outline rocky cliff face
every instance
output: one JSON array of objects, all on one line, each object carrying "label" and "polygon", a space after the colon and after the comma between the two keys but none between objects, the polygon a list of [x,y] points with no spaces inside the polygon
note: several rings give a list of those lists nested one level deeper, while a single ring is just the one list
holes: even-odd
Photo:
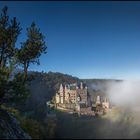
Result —
[{"label": "rocky cliff face", "polygon": [[22,130],[20,126],[18,121],[9,113],[7,111],[3,110],[0,109],[0,139],[3,139],[1,138],[6,139],[31,139],[31,137]]}]

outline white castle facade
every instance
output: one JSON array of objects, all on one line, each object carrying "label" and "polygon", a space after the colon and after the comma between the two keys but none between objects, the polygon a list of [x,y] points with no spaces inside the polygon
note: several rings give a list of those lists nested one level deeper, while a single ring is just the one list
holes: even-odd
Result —
[{"label": "white castle facade", "polygon": [[56,104],[73,104],[80,103],[88,105],[87,104],[87,86],[84,86],[82,82],[79,84],[81,85],[77,85],[75,82],[75,84],[71,84],[63,85],[61,84],[59,89],[55,96]]},{"label": "white castle facade", "polygon": [[109,109],[109,101],[108,103],[107,98],[102,98],[102,100],[101,100],[99,95],[98,94],[95,98],[95,102],[89,103],[88,89],[86,85],[81,82],[79,85],[76,83],[72,84],[68,84],[64,85],[60,84],[59,90],[57,92],[55,96],[55,102],[56,108],[71,109],[76,111],[81,114],[87,114],[91,115],[100,114],[107,112]]}]

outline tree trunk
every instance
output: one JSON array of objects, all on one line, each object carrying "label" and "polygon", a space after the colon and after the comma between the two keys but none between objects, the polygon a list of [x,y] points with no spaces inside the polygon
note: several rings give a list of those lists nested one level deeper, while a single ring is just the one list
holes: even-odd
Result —
[{"label": "tree trunk", "polygon": [[0,68],[1,70],[4,66],[4,43],[1,51],[0,60]]},{"label": "tree trunk", "polygon": [[24,63],[24,84],[27,79],[27,71],[28,67],[26,63]]},{"label": "tree trunk", "polygon": [[3,58],[3,68],[7,67],[6,66],[6,58]]},{"label": "tree trunk", "polygon": [[4,68],[3,67],[3,52],[0,57],[0,69]]}]

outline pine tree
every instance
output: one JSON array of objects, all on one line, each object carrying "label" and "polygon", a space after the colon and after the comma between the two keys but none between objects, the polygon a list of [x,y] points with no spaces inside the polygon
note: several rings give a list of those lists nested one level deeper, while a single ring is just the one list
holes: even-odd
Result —
[{"label": "pine tree", "polygon": [[39,65],[40,64],[39,61],[39,57],[40,57],[42,53],[46,53],[47,46],[46,45],[44,39],[44,35],[41,33],[39,28],[37,28],[35,23],[33,22],[29,28],[27,28],[27,40],[21,44],[21,49],[18,50],[17,57],[19,63],[22,64],[22,65],[24,69],[24,81],[28,80],[27,79],[27,71],[30,65],[31,64],[35,64]]},{"label": "pine tree", "polygon": [[8,7],[5,6],[2,10],[2,14],[0,16],[0,69],[4,68],[8,64],[9,64],[13,57],[14,57],[15,53],[15,45],[17,38],[20,33],[21,29],[19,21],[18,23],[15,16],[14,18],[10,20],[8,14],[7,16]]}]

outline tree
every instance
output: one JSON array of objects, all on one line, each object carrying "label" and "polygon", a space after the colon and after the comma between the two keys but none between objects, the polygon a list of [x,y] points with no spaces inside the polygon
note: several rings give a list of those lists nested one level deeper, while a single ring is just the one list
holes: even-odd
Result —
[{"label": "tree", "polygon": [[11,19],[10,19],[8,15],[7,16],[8,7],[5,6],[2,10],[2,12],[0,16],[0,103],[3,97],[4,97],[5,93],[7,93],[9,89],[8,84],[11,72],[12,72],[14,63],[12,62],[16,62],[14,60],[14,58],[16,51],[15,45],[17,38],[20,33],[21,29],[19,21],[18,23],[15,17]]},{"label": "tree", "polygon": [[19,21],[18,23],[15,16],[14,18],[10,20],[8,14],[7,16],[8,7],[5,6],[2,10],[2,14],[0,16],[0,69],[4,68],[5,66],[6,68],[6,64],[9,64],[12,59],[11,59],[15,54],[15,45],[17,38],[20,33],[21,29]]},{"label": "tree", "polygon": [[43,34],[41,33],[39,28],[37,28],[35,23],[33,22],[29,28],[27,28],[27,40],[25,42],[21,43],[21,47],[22,48],[18,49],[17,58],[18,62],[23,65],[24,71],[24,83],[27,79],[27,72],[28,68],[30,65],[31,64],[35,64],[39,65],[40,64],[39,61],[39,57],[40,57],[42,53],[46,53],[47,46],[46,45],[44,39],[45,38]]},{"label": "tree", "polygon": [[[21,30],[20,24],[21,23],[17,22],[16,17],[10,19],[7,13],[8,9],[9,8],[5,6],[2,10],[2,12],[0,16],[0,104],[6,101],[14,101],[12,102],[18,101],[22,101],[18,99],[26,99],[26,98],[29,94],[29,90],[26,88],[28,87],[26,83],[28,81],[26,80],[30,81],[34,78],[31,75],[27,80],[27,70],[31,63],[40,65],[39,64],[39,57],[40,57],[42,53],[46,53],[46,49],[47,49],[44,39],[44,35],[40,32],[40,29],[36,27],[35,23],[33,22],[29,28],[27,28],[27,39],[26,41],[21,43],[21,48],[16,48],[15,45],[16,42],[19,34],[20,34]],[[24,69],[24,73],[19,73],[17,74],[12,71],[15,70],[15,63],[18,67],[18,65],[22,65]]]}]

